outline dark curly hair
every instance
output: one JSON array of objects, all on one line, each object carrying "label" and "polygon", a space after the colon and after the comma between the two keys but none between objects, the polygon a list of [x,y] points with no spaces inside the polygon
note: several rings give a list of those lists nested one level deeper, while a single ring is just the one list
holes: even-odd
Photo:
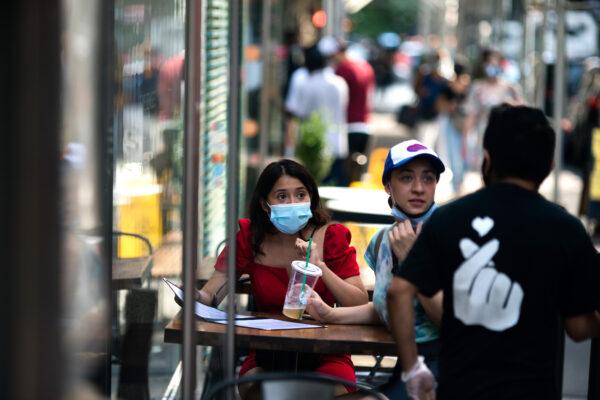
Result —
[{"label": "dark curly hair", "polygon": [[308,191],[311,201],[311,211],[313,215],[309,222],[313,227],[318,228],[329,222],[329,216],[322,206],[316,182],[305,167],[295,161],[287,159],[283,159],[271,163],[264,169],[259,177],[250,201],[248,213],[251,221],[252,243],[252,247],[255,255],[260,254],[264,254],[260,248],[265,237],[266,233],[276,233],[277,229],[273,225],[270,220],[270,214],[263,209],[263,204],[267,201],[268,195],[279,178],[285,175],[296,178],[301,181]]}]

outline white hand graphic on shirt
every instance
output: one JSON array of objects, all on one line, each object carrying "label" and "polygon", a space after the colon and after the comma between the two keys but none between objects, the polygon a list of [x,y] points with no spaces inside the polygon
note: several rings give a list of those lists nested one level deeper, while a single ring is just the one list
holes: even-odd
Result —
[{"label": "white hand graphic on shirt", "polygon": [[524,294],[520,284],[512,281],[507,275],[496,270],[492,259],[498,251],[500,242],[496,239],[492,239],[480,247],[468,238],[464,238],[458,243],[465,260],[455,272],[453,280],[454,310],[456,317],[467,325],[481,325],[493,331],[503,331],[513,326],[519,321],[520,309]]}]

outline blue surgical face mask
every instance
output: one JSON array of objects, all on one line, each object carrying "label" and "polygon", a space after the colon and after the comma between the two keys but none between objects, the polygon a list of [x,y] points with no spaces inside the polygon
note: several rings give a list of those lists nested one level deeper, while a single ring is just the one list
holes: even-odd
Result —
[{"label": "blue surgical face mask", "polygon": [[494,64],[486,64],[484,67],[484,71],[486,76],[490,78],[496,78],[500,76],[502,72],[501,68],[498,66]]},{"label": "blue surgical face mask", "polygon": [[417,216],[410,216],[398,208],[394,201],[394,205],[391,210],[391,214],[398,222],[402,222],[408,219],[411,223],[412,227],[416,230],[417,225],[424,222],[428,220],[431,215],[437,207],[434,202],[427,211]]},{"label": "blue surgical face mask", "polygon": [[307,225],[308,222],[312,216],[312,213],[310,208],[311,204],[310,202],[304,202],[300,203],[296,203],[273,205],[268,204],[271,210],[270,215],[270,220],[277,229],[283,233],[291,235],[295,234]]}]

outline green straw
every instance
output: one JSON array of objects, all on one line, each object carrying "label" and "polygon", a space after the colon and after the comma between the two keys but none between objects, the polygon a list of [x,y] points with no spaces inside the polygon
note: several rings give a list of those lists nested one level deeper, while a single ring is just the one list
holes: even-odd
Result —
[{"label": "green straw", "polygon": [[[311,251],[312,237],[312,235],[309,239],[308,248],[306,259],[305,270],[308,268],[308,264],[310,256]],[[301,297],[304,293],[304,291],[306,280],[306,274],[304,274],[303,279],[301,291]]]}]

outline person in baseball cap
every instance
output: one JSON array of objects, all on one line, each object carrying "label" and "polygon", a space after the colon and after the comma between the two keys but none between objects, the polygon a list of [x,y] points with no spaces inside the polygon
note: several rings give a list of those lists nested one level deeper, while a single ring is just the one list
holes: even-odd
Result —
[{"label": "person in baseball cap", "polygon": [[[437,182],[445,167],[435,152],[416,140],[409,140],[399,143],[391,148],[386,162],[382,178],[386,191],[390,196],[389,203],[396,221],[392,224],[381,228],[372,237],[364,254],[364,259],[375,274],[375,279],[372,302],[355,307],[330,307],[319,297],[313,295],[308,303],[307,312],[316,320],[323,323],[362,324],[383,324],[389,327],[390,317],[387,307],[387,292],[394,273],[401,268],[403,262],[420,232],[422,224],[435,209],[434,198]],[[414,334],[420,361],[412,375],[428,374],[437,379],[439,348],[441,347],[439,325],[441,318],[442,301],[441,293],[432,299],[423,298],[418,302],[414,302]],[[402,367],[398,362],[389,381],[376,388],[391,399],[408,399],[410,389],[401,378]]]},{"label": "person in baseball cap", "polygon": [[414,229],[428,218],[435,209],[434,198],[435,190],[441,174],[445,171],[445,166],[437,154],[422,143],[417,140],[407,140],[396,145],[391,148],[386,159],[382,176],[382,182],[386,191],[391,196],[388,200],[394,217],[399,223],[409,219]]}]

